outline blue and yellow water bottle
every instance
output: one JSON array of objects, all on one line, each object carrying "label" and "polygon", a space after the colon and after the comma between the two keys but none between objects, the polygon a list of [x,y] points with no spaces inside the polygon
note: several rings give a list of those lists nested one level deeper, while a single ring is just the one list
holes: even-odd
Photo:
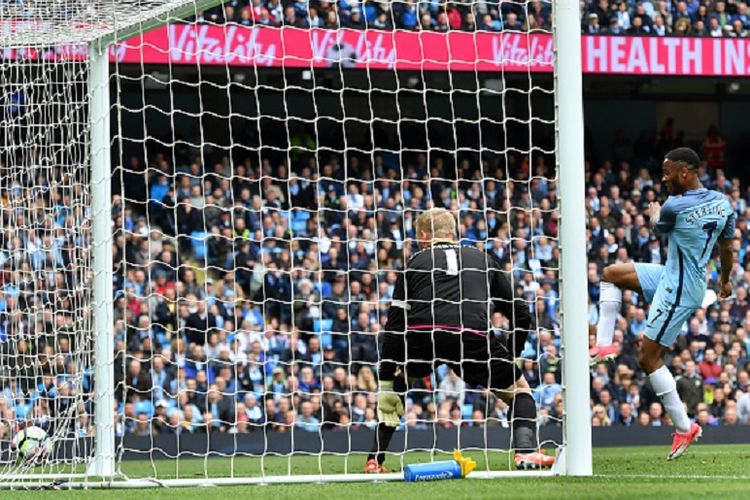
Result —
[{"label": "blue and yellow water bottle", "polygon": [[476,466],[476,462],[472,459],[463,457],[460,451],[454,449],[454,460],[441,461],[437,462],[406,465],[404,468],[404,479],[406,482],[423,481],[431,481],[447,479],[461,479],[470,473]]}]

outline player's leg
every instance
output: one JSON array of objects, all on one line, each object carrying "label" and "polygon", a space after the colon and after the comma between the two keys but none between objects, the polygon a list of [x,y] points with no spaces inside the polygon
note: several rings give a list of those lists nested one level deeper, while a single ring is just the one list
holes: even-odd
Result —
[{"label": "player's leg", "polygon": [[[373,444],[371,451],[368,455],[365,467],[365,472],[369,473],[386,472],[383,466],[385,459],[385,452],[388,448],[397,427],[387,426],[385,422],[379,422],[377,426]],[[398,371],[394,380],[393,390],[401,396],[403,406],[406,407],[405,398],[407,390],[407,385],[402,373]]]},{"label": "player's leg", "polygon": [[623,263],[605,267],[600,283],[599,320],[597,325],[596,346],[591,351],[592,364],[611,361],[618,353],[617,347],[612,345],[615,325],[622,306],[622,289],[632,290],[644,294],[647,301],[651,300],[664,270],[663,266],[652,264],[644,264]]},{"label": "player's leg", "polygon": [[672,449],[667,459],[673,460],[681,456],[690,444],[699,438],[702,432],[700,427],[696,423],[691,423],[683,404],[678,395],[675,379],[664,364],[664,357],[669,348],[674,342],[684,323],[693,312],[693,308],[681,307],[658,300],[650,308],[646,334],[641,342],[639,363],[647,375],[654,391],[659,398],[667,414],[672,421],[676,429]]},{"label": "player's leg", "polygon": [[495,395],[505,401],[509,406],[508,416],[511,420],[512,438],[511,448],[515,451],[514,461],[518,469],[535,469],[551,467],[554,463],[555,458],[540,452],[537,433],[537,411],[536,404],[532,397],[531,390],[525,378],[522,376],[517,379],[515,383],[504,389],[494,391]]},{"label": "player's leg", "polygon": [[[522,344],[525,339],[525,332],[516,332],[517,338],[508,338],[504,342],[497,338],[493,339],[490,346],[491,360],[488,374],[486,362],[474,367],[464,365],[465,380],[468,384],[489,387],[495,395],[509,405],[508,416],[511,423],[511,448],[515,450],[514,460],[518,468],[549,468],[554,462],[554,458],[539,452],[537,429],[537,409],[530,387],[516,364],[516,350],[512,344]],[[468,352],[478,357],[480,354],[479,350],[468,348]],[[484,352],[488,349],[484,343]]]},{"label": "player's leg", "polygon": [[512,441],[512,446],[518,453],[530,453],[538,451],[537,430],[537,418],[536,405],[533,399],[530,387],[523,376],[512,385],[504,389],[495,391],[495,395],[503,400],[509,405],[508,416],[511,422],[513,432]]},{"label": "player's leg", "polygon": [[[406,393],[416,380],[432,373],[432,360],[434,356],[433,341],[422,332],[416,336],[407,334],[399,347],[403,346],[405,355],[406,363],[401,364],[395,373],[393,381],[393,391],[399,395],[404,409],[406,408]],[[388,425],[384,422],[378,422],[371,451],[368,455],[365,467],[365,472],[387,472],[383,466],[386,457],[385,453],[389,446],[397,427]]]}]

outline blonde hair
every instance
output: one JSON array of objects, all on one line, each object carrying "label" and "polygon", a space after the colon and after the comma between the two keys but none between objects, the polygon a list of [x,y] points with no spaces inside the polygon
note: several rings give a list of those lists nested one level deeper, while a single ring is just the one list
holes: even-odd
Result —
[{"label": "blonde hair", "polygon": [[363,390],[372,393],[377,392],[377,383],[374,378],[372,370],[369,366],[365,365],[360,368],[357,379],[357,385],[359,390]]},{"label": "blonde hair", "polygon": [[415,227],[418,239],[422,231],[429,234],[434,238],[449,238],[455,241],[457,227],[456,220],[452,213],[443,208],[433,208],[422,213],[415,221]]}]

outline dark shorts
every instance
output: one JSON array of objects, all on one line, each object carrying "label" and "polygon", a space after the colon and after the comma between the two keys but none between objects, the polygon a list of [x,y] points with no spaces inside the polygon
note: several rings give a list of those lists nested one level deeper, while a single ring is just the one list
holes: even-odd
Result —
[{"label": "dark shorts", "polygon": [[494,389],[504,389],[512,385],[520,377],[521,373],[514,363],[513,349],[509,349],[506,340],[493,336],[488,340],[486,336],[465,332],[433,331],[408,331],[405,337],[406,362],[402,368],[407,378],[421,378],[431,374],[434,368],[445,363],[470,386]]}]

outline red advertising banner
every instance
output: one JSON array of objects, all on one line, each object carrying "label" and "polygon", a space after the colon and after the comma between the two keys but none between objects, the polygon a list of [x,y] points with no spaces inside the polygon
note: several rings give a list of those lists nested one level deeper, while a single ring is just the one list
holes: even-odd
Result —
[{"label": "red advertising banner", "polygon": [[584,36],[583,40],[582,55],[584,73],[603,74],[675,75],[688,76],[733,76],[750,74],[750,41],[746,39],[718,38],[635,37],[618,36]]},{"label": "red advertising banner", "polygon": [[[256,27],[236,25],[178,24],[154,30],[112,48],[112,60],[122,63],[209,65],[321,68],[336,66],[362,69],[443,70],[497,72],[552,72],[554,57],[552,36],[543,34],[508,33],[428,32],[339,30]],[[735,76],[750,75],[750,39],[610,36],[582,36],[583,73],[692,76]],[[7,50],[2,53],[6,57],[62,57],[83,58],[86,47],[68,47],[44,52]]]},{"label": "red advertising banner", "polygon": [[500,68],[510,71],[552,71],[553,53],[552,37],[548,35],[530,35],[519,33],[496,34],[459,32],[439,33],[344,29],[340,30],[252,27],[232,25],[173,25],[145,34],[141,40],[132,40],[118,46],[116,56],[121,62],[132,63],[162,64],[170,61],[174,64],[205,64],[209,65],[310,67],[323,68],[335,65],[353,68],[420,70],[465,70],[496,71]]}]

